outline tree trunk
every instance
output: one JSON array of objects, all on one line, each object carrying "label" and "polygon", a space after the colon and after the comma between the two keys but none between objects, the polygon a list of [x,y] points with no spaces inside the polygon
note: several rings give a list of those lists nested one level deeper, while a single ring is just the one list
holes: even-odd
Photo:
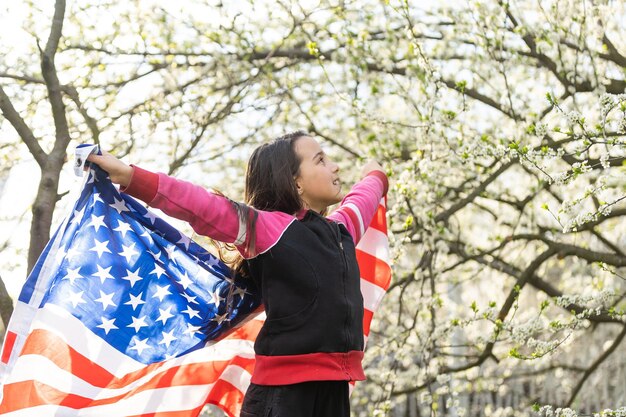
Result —
[{"label": "tree trunk", "polygon": [[4,282],[0,277],[0,316],[4,325],[5,331],[12,313],[13,311],[13,304],[12,300],[7,291]]}]

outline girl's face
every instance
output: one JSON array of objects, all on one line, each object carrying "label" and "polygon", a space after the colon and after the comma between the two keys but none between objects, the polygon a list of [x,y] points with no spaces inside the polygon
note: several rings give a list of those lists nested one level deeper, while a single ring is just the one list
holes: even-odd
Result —
[{"label": "girl's face", "polygon": [[307,136],[301,136],[295,143],[295,153],[300,158],[299,174],[295,179],[299,194],[306,207],[316,211],[321,212],[329,206],[341,201],[343,197],[341,190],[342,186],[338,174],[339,166],[328,158],[316,140]]}]

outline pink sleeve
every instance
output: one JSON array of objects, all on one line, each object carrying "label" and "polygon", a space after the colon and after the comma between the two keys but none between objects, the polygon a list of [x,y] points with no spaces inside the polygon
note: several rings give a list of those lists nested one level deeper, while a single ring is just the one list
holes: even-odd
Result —
[{"label": "pink sleeve", "polygon": [[[168,215],[189,223],[195,232],[219,241],[235,245],[244,256],[251,257],[266,251],[276,243],[284,231],[295,218],[281,212],[267,212],[250,209],[251,215],[257,215],[254,233],[256,237],[254,245],[249,245],[249,221],[240,218],[234,202],[223,196],[211,192],[201,187],[185,181],[179,180],[162,173],[156,174],[134,166],[130,185],[120,190],[143,200],[151,206],[159,209]],[[255,247],[254,253],[247,253],[245,248],[251,246]]]},{"label": "pink sleeve", "polygon": [[360,181],[352,187],[349,193],[345,196],[337,210],[328,216],[328,218],[344,225],[352,236],[356,245],[360,240],[375,214],[381,199],[387,193],[388,187],[388,180],[386,175],[381,171],[376,170],[371,172]]}]

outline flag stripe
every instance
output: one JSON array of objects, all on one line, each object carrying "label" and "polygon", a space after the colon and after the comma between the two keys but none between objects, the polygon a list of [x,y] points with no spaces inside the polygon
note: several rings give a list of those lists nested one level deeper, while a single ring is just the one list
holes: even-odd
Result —
[{"label": "flag stripe", "polygon": [[380,259],[357,249],[356,254],[362,279],[385,289],[389,287],[391,269],[387,263]]},{"label": "flag stripe", "polygon": [[388,239],[386,233],[381,231],[369,228],[365,233],[364,238],[359,242],[358,249],[361,251],[379,259],[387,264],[390,264],[388,247],[387,245]]},{"label": "flag stripe", "polygon": [[15,343],[17,335],[13,332],[11,331],[7,331],[5,337],[5,339],[2,354],[1,361],[6,364],[9,360],[11,352]]}]

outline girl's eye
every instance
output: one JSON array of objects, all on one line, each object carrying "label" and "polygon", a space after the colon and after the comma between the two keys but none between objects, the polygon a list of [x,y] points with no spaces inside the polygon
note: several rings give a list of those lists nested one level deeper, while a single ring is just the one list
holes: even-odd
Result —
[{"label": "girl's eye", "polygon": [[323,157],[321,157],[319,161],[320,163],[325,164],[325,158]]}]

